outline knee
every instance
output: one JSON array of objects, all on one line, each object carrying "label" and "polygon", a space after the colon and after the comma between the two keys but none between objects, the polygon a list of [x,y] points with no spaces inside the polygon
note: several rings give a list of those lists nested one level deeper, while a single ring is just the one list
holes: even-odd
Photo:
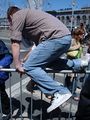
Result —
[{"label": "knee", "polygon": [[31,71],[35,69],[36,68],[32,66],[32,65],[24,63],[23,66],[24,70],[27,71]]}]

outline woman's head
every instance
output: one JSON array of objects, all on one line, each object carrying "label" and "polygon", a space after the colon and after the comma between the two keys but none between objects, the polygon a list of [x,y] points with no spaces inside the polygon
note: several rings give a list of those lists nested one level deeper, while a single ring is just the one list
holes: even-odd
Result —
[{"label": "woman's head", "polygon": [[82,28],[81,30],[78,26],[78,28],[74,29],[71,34],[73,35],[71,36],[78,40],[85,38],[84,37],[84,32]]}]

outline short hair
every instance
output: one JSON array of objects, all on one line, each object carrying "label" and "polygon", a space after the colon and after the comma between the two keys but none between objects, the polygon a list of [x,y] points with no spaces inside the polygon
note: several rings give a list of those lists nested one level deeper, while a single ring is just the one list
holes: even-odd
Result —
[{"label": "short hair", "polygon": [[12,21],[10,16],[14,14],[15,13],[21,9],[15,6],[10,6],[7,11],[7,18],[10,23]]}]

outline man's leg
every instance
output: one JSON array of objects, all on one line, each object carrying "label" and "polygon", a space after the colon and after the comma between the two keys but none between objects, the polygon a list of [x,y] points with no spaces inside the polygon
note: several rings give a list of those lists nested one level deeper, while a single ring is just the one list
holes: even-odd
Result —
[{"label": "man's leg", "polygon": [[[67,38],[69,39],[70,37],[66,37],[66,39],[64,38],[63,40],[59,39],[52,40],[48,40],[41,43],[33,50],[28,59],[25,63],[24,66],[25,69],[27,74],[31,77],[31,79],[35,81],[36,82],[43,93],[49,94],[53,95],[55,92],[59,92],[59,93],[63,94],[67,92],[67,88],[66,88],[62,86],[60,86],[43,70],[47,65],[47,64],[52,62],[56,60],[60,56],[67,51],[70,45],[70,40],[67,40]],[[62,66],[62,64],[59,65],[63,67],[65,66]],[[73,65],[73,62],[72,63]]]},{"label": "man's leg", "polygon": [[[47,112],[50,112],[55,109],[66,101],[71,97],[71,94],[69,90],[65,87],[61,85],[61,86],[47,74],[44,70],[46,68],[47,64],[52,62],[56,60],[58,58],[64,53],[67,51],[70,45],[70,36],[68,36],[58,39],[48,40],[41,43],[34,49],[25,63],[24,66],[23,66],[26,72],[31,78],[33,80],[34,80],[42,92],[50,95],[54,95],[54,98],[51,105],[47,110]],[[62,67],[62,64],[61,65]]]}]

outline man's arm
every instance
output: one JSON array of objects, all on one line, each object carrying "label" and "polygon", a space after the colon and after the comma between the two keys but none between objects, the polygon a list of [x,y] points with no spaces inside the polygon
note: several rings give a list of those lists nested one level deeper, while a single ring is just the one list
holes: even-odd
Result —
[{"label": "man's arm", "polygon": [[18,72],[24,72],[20,59],[20,41],[12,40],[11,39],[11,44],[13,57],[15,66]]}]

